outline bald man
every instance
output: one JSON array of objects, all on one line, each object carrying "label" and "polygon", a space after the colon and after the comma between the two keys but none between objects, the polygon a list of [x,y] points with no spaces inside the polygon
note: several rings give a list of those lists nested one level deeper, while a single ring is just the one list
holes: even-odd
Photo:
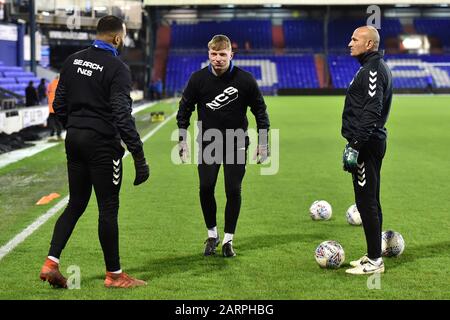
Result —
[{"label": "bald man", "polygon": [[382,211],[380,201],[380,174],[382,162],[386,151],[386,144],[387,132],[385,126],[389,114],[392,98],[392,75],[383,58],[383,53],[378,50],[380,39],[377,29],[370,26],[363,26],[355,30],[348,45],[350,49],[350,54],[358,60],[361,66],[348,87],[345,102],[342,118],[342,135],[348,142],[343,153],[343,162],[344,170],[352,174],[356,204],[361,216],[367,244],[367,254],[355,261],[350,262],[351,268],[345,271],[350,274],[364,274],[383,273],[385,269],[381,254]]}]

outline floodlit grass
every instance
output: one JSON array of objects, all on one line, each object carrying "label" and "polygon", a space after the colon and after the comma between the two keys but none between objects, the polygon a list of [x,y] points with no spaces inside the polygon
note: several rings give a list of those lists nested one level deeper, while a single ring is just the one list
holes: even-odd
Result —
[{"label": "floodlit grass", "polygon": [[[119,218],[121,261],[123,270],[150,282],[147,287],[130,290],[108,290],[103,287],[104,263],[97,235],[98,212],[94,196],[76,228],[61,258],[61,268],[65,274],[68,266],[77,265],[81,271],[81,290],[54,290],[39,280],[38,275],[48,249],[57,214],[0,262],[0,274],[5,275],[0,282],[0,299],[449,299],[450,257],[448,180],[450,169],[450,132],[448,122],[450,118],[450,96],[395,96],[388,125],[389,134],[388,147],[382,170],[382,203],[384,215],[384,230],[391,229],[402,233],[407,246],[401,257],[385,259],[386,273],[381,276],[381,289],[368,290],[366,276],[351,276],[344,273],[349,261],[360,257],[366,250],[362,227],[349,226],[345,218],[345,211],[354,202],[350,175],[342,171],[341,158],[345,140],[339,135],[344,97],[270,97],[266,99],[273,129],[280,129],[280,167],[277,175],[261,175],[259,165],[248,165],[243,187],[243,202],[234,244],[238,256],[232,259],[202,256],[206,234],[198,198],[198,179],[196,165],[174,165],[169,157],[174,144],[169,138],[176,126],[174,118],[145,143],[145,151],[151,167],[150,181],[141,186],[133,187],[134,172],[131,157],[125,158]],[[45,206],[33,205],[41,196],[52,192],[67,193],[64,147],[60,145],[0,170],[0,245],[4,244],[55,203]],[[337,270],[320,269],[314,259],[314,249],[323,240],[338,240],[345,249],[346,259],[344,266]],[[328,221],[311,221],[308,209],[313,200],[326,199],[333,207],[333,217]],[[155,126],[148,124],[148,112],[162,110],[168,115],[177,109],[176,104],[160,104],[138,116],[138,126],[143,135]],[[223,238],[223,214],[225,203],[222,170],[216,189],[218,208],[218,227]],[[249,112],[250,123],[254,126],[253,115]]]}]

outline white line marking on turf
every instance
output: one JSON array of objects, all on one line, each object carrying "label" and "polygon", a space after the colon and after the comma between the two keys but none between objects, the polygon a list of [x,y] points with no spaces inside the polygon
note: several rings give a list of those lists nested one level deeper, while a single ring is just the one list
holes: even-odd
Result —
[{"label": "white line marking on turf", "polygon": [[[173,118],[175,117],[176,113],[177,112],[174,112],[161,123],[156,127],[145,135],[142,139],[143,143],[144,142],[152,136],[163,126]],[[127,151],[124,156],[124,157],[128,155],[130,153]]]},{"label": "white line marking on turf", "polygon": [[[55,146],[59,144],[54,142],[48,142],[46,138],[40,141],[32,141],[31,143],[35,144],[34,146],[27,148],[20,149],[11,151],[0,155],[0,169],[12,163],[14,163],[28,157],[30,157],[47,149]],[[140,106],[133,108],[132,113],[133,115],[141,111],[152,107],[157,103],[152,102],[150,103],[144,104]]]},{"label": "white line marking on turf", "polygon": [[41,141],[31,142],[35,144],[35,145],[31,147],[12,151],[8,152],[4,154],[0,155],[0,168],[4,167],[12,163],[14,163],[28,157],[32,156],[49,148],[57,145],[59,143],[52,142],[48,142],[45,140]]},{"label": "white line marking on turf", "polygon": [[5,245],[0,248],[0,262],[3,257],[9,253],[42,225],[62,208],[68,203],[69,196],[67,196],[61,200],[44,214],[39,217],[31,224],[21,232],[12,239]]},{"label": "white line marking on turf", "polygon": [[[58,212],[58,211],[68,204],[69,196],[66,196],[44,214],[39,217],[32,223],[8,242],[8,243],[0,248],[0,261],[9,253],[13,250],[28,237],[41,226],[45,223]],[[161,123],[143,137],[142,140],[144,142],[154,135],[158,131],[168,122],[175,117],[176,113],[175,111]],[[125,157],[129,155],[129,152],[126,152],[124,156]]]}]

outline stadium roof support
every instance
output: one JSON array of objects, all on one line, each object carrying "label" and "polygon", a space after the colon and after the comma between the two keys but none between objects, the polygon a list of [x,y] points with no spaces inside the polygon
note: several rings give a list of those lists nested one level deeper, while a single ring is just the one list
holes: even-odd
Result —
[{"label": "stadium roof support", "polygon": [[[228,0],[226,3],[227,6],[234,5],[268,5],[272,6],[277,5],[353,5],[372,5],[374,0]],[[192,5],[224,5],[223,0],[171,0],[168,4],[168,0],[144,0],[144,5],[151,6],[169,6]],[[450,4],[450,1],[430,0],[377,0],[377,5],[431,5],[435,4],[437,5]]]}]

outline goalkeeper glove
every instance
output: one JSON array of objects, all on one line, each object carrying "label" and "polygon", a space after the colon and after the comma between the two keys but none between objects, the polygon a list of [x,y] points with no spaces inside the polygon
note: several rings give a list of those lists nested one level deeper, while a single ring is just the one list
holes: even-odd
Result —
[{"label": "goalkeeper glove", "polygon": [[143,150],[138,153],[134,154],[132,154],[134,160],[135,170],[135,179],[133,184],[136,186],[144,182],[149,178],[150,172],[149,166],[146,161]]},{"label": "goalkeeper glove", "polygon": [[258,144],[257,148],[256,148],[254,153],[253,160],[257,160],[257,163],[260,164],[266,161],[267,159],[270,155],[269,145],[268,144],[262,145],[263,144]]},{"label": "goalkeeper glove", "polygon": [[186,163],[189,156],[189,151],[188,146],[186,141],[180,141],[178,144],[179,152],[179,156],[182,162],[182,163]]},{"label": "goalkeeper glove", "polygon": [[343,155],[343,168],[344,170],[352,173],[356,170],[359,151],[356,150],[351,147],[347,144],[344,150]]}]

